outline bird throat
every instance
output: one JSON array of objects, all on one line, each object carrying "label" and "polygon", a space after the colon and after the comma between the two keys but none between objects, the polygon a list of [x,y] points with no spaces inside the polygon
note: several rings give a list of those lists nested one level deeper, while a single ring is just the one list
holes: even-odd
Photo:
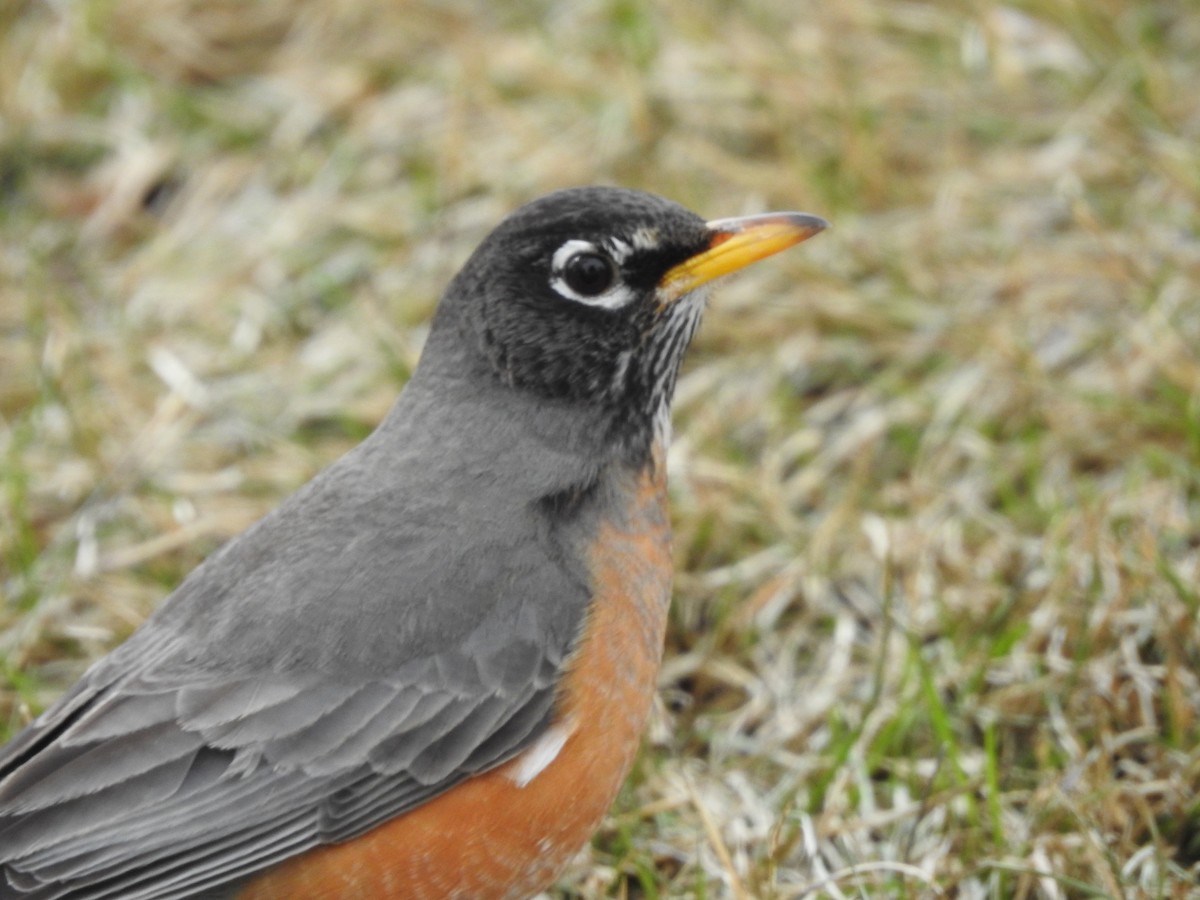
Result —
[{"label": "bird throat", "polygon": [[699,325],[704,306],[704,297],[688,297],[668,307],[646,336],[643,346],[636,350],[623,353],[618,361],[609,394],[613,416],[612,427],[625,450],[636,459],[648,458],[654,445],[667,446],[671,432],[671,405],[680,368],[688,347]]}]

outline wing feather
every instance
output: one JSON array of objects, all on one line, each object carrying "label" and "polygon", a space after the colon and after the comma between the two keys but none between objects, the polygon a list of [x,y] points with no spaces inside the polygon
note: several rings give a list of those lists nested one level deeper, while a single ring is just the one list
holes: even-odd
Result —
[{"label": "wing feather", "polygon": [[[426,801],[464,779],[516,755],[548,721],[554,686],[534,680],[524,690],[459,697],[448,691],[373,681],[359,686],[311,686],[299,692],[269,684],[256,691],[240,684],[208,692],[209,703],[175,702],[195,717],[185,722],[162,722],[116,737],[102,715],[90,711],[92,733],[105,734],[105,741],[46,749],[0,785],[0,792],[15,799],[0,805],[0,856],[13,892],[0,883],[0,897],[51,898],[66,885],[72,898],[192,896],[319,844],[348,839]],[[101,702],[125,719],[132,699],[110,693]],[[242,696],[249,714],[230,718],[230,696]],[[234,763],[239,754],[250,752],[258,760],[248,772]],[[158,711],[162,698],[142,698]],[[72,739],[78,742],[89,729],[79,728]]]},{"label": "wing feather", "polygon": [[[542,507],[527,499],[598,478],[595,463],[548,456],[543,446],[490,406],[473,404],[463,415],[494,415],[483,433],[507,435],[499,444],[479,441],[449,457],[429,445],[429,430],[406,431],[406,412],[200,566],[128,641],[93,667],[65,697],[0,751],[0,900],[221,897],[237,880],[318,844],[348,840],[519,754],[550,724],[557,680],[586,618],[589,576],[575,555],[563,551],[563,522],[551,535]],[[496,471],[496,445],[515,460],[505,478],[487,482],[457,474]],[[538,482],[518,488],[511,482],[530,473]]]}]

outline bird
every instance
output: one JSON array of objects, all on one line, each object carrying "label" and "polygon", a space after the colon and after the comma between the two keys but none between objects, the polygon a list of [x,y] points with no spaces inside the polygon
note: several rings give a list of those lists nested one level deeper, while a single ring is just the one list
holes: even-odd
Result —
[{"label": "bird", "polygon": [[672,394],[714,280],[818,234],[828,223],[806,213],[773,213],[709,221],[658,195],[616,187],[559,189],[507,215],[468,258],[438,301],[418,364],[389,412],[368,438],[195,568],[127,640],[91,666],[74,686],[0,750],[0,898],[8,900],[176,898],[482,900],[529,897],[550,885],[599,827],[630,768],[656,692],[673,572],[665,474]]}]

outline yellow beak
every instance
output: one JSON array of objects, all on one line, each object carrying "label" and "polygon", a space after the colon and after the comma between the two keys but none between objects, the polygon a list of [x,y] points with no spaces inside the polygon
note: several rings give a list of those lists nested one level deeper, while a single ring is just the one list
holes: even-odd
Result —
[{"label": "yellow beak", "polygon": [[785,212],[716,220],[705,223],[712,236],[706,249],[668,270],[658,284],[662,304],[666,305],[709,282],[808,239],[828,227],[828,222],[819,217],[803,213]]}]

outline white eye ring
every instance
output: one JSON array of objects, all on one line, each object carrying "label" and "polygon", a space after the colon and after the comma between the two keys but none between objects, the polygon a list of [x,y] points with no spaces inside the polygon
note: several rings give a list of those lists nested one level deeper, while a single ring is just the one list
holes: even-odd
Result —
[{"label": "white eye ring", "polygon": [[615,277],[612,284],[607,290],[595,295],[583,295],[572,288],[566,281],[565,274],[568,264],[576,257],[582,254],[590,254],[611,258],[612,254],[587,241],[574,239],[567,241],[555,251],[551,261],[550,286],[563,297],[582,304],[603,309],[614,310],[625,307],[635,299],[635,294],[619,277]]}]

